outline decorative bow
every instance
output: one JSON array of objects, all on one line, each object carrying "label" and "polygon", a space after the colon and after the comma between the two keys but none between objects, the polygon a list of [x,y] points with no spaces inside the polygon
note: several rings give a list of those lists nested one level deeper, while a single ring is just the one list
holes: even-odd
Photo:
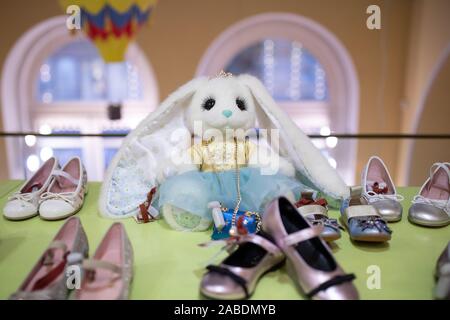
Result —
[{"label": "decorative bow", "polygon": [[381,188],[379,183],[378,182],[374,182],[372,186],[372,191],[376,193],[377,194],[387,194],[388,192],[388,186],[386,185],[382,188]]},{"label": "decorative bow", "polygon": [[45,192],[41,195],[40,200],[41,202],[45,200],[55,199],[60,200],[62,200],[70,204],[73,204],[74,198],[74,192],[52,193],[54,192]]},{"label": "decorative bow", "polygon": [[145,201],[139,205],[140,216],[139,214],[137,218],[138,223],[145,223],[150,222],[155,220],[157,219],[148,212],[148,211],[150,207],[153,200],[153,197],[156,192],[156,187],[153,187],[147,194],[146,201]]},{"label": "decorative bow", "polygon": [[413,199],[412,203],[419,203],[431,205],[443,210],[448,214],[450,215],[450,200],[440,200],[427,198],[421,195],[415,195]]},{"label": "decorative bow", "polygon": [[358,225],[362,228],[363,231],[367,229],[371,229],[376,228],[379,232],[385,231],[389,233],[391,235],[392,231],[387,225],[385,221],[381,218],[377,216],[368,216],[368,217],[356,220],[358,221]]},{"label": "decorative bow", "polygon": [[340,225],[336,219],[329,218],[323,215],[314,215],[314,217],[309,221],[314,225],[323,225],[324,227],[328,227],[333,229],[336,230],[341,229],[339,230],[345,231],[345,229]]},{"label": "decorative bow", "polygon": [[8,197],[8,201],[15,200],[21,200],[27,202],[33,200],[34,195],[30,193],[26,193],[16,192],[18,193],[14,193]]}]

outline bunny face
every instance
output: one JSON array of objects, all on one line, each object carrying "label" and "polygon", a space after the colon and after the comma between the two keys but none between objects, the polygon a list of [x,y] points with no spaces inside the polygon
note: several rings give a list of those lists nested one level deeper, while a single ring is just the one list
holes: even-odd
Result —
[{"label": "bunny face", "polygon": [[228,129],[242,129],[246,130],[254,127],[256,119],[254,101],[249,89],[240,83],[236,77],[218,77],[208,81],[195,92],[188,107],[186,117],[189,125],[192,129],[195,121],[201,121],[203,130],[213,129],[217,129],[224,132]]}]

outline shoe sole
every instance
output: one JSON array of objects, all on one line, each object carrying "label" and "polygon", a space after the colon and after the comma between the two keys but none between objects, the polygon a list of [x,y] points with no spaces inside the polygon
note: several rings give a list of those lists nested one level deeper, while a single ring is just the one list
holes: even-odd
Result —
[{"label": "shoe sole", "polygon": [[364,236],[362,237],[350,236],[351,240],[361,242],[367,242],[382,243],[391,240],[391,237],[385,237],[387,236],[382,237],[378,236]]},{"label": "shoe sole", "polygon": [[[282,261],[265,271],[257,280],[255,285],[255,289],[251,292],[249,292],[249,296],[236,299],[232,299],[235,300],[243,300],[250,299],[253,295],[256,290],[257,287],[260,280],[267,274],[271,272],[273,272],[283,267],[286,262],[286,259],[283,259]],[[230,298],[223,296],[217,296],[211,295],[203,290],[203,288],[200,288],[200,294],[209,299],[222,300],[230,300]]]},{"label": "shoe sole", "polygon": [[427,227],[434,228],[444,227],[450,225],[450,220],[443,222],[434,223],[426,221],[415,220],[408,216],[408,221],[413,224],[415,225]]},{"label": "shoe sole", "polygon": [[401,221],[402,217],[401,216],[397,218],[387,218],[383,216],[382,216],[385,221],[389,223],[397,222]]},{"label": "shoe sole", "polygon": [[12,221],[22,221],[30,219],[38,215],[39,215],[39,213],[35,213],[35,214],[28,216],[13,218],[14,217],[9,217],[5,215],[3,215],[5,219]]},{"label": "shoe sole", "polygon": [[332,242],[337,240],[341,238],[341,235],[339,234],[334,234],[336,235],[326,236],[321,236],[321,237],[324,241],[328,243],[328,242]]},{"label": "shoe sole", "polygon": [[79,212],[82,208],[81,206],[80,208],[73,212],[69,214],[67,214],[63,216],[53,217],[49,218],[47,217],[43,217],[43,216],[39,214],[39,215],[42,220],[51,221],[55,221],[62,220],[74,215]]}]

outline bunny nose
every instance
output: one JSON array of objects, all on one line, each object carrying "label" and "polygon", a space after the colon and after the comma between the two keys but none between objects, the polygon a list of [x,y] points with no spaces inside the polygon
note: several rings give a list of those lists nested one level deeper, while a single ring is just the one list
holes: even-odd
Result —
[{"label": "bunny nose", "polygon": [[225,110],[223,110],[222,114],[227,118],[231,117],[232,113],[232,111],[227,109]]}]

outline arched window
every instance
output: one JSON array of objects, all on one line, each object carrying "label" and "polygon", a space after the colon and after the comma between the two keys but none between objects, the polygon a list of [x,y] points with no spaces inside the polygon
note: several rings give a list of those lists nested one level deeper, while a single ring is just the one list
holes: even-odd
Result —
[{"label": "arched window", "polygon": [[278,103],[307,134],[331,135],[325,139],[317,139],[313,141],[328,159],[331,165],[337,168],[348,184],[354,183],[356,156],[356,141],[340,140],[332,136],[332,132],[353,133],[357,131],[359,88],[355,69],[348,53],[335,36],[314,21],[297,15],[289,14],[272,13],[254,16],[237,23],[226,30],[213,42],[204,55],[197,69],[197,74],[211,76],[222,70],[236,74],[249,73],[259,78]]},{"label": "arched window", "polygon": [[[137,67],[133,62],[127,61],[119,64],[114,68],[110,70],[103,61],[94,45],[87,39],[82,38],[72,41],[60,48],[49,57],[44,62],[39,69],[36,100],[44,104],[55,104],[63,102],[72,101],[83,102],[102,101],[110,99],[110,89],[115,92],[120,91],[127,100],[136,100],[138,101],[142,99],[142,91],[141,84]],[[108,81],[111,77],[116,77],[123,80],[124,85],[109,88]],[[112,82],[113,85],[118,82]]]},{"label": "arched window", "polygon": [[226,65],[225,70],[235,74],[247,73],[257,77],[263,82],[267,89],[278,103],[293,116],[295,121],[308,133],[318,133],[323,128],[329,126],[328,105],[328,90],[326,74],[321,64],[300,42],[283,39],[276,39],[266,38],[246,48],[233,57],[231,61]]},{"label": "arched window", "polygon": [[[105,65],[94,45],[81,34],[73,36],[64,27],[66,17],[57,17],[45,21],[34,27],[17,42],[8,56],[2,76],[2,103],[4,118],[4,127],[6,131],[36,131],[44,134],[57,133],[126,133],[137,125],[142,118],[156,107],[158,102],[158,90],[152,69],[144,55],[136,44],[130,44],[125,63]],[[10,177],[22,179],[24,175],[29,175],[39,167],[42,162],[53,155],[57,156],[62,164],[72,156],[80,156],[85,164],[91,180],[101,180],[105,169],[120,145],[120,138],[63,138],[51,137],[39,138],[28,136],[18,142],[9,138],[7,142]],[[108,119],[106,109],[109,102],[115,100],[118,94],[123,98],[122,119],[114,121]],[[115,86],[118,82],[110,79],[124,79]]]}]

